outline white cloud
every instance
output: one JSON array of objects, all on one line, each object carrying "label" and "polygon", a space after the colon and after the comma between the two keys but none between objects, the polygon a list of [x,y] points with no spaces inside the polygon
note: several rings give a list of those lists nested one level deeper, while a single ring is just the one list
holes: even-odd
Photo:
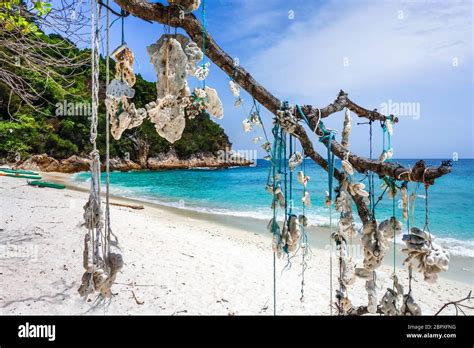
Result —
[{"label": "white cloud", "polygon": [[470,1],[376,1],[334,1],[312,15],[310,20],[298,22],[297,18],[292,26],[288,27],[273,44],[257,53],[252,62],[250,68],[263,83],[279,94],[305,97],[314,96],[329,91],[334,94],[340,88],[354,90],[380,87],[386,85],[388,80],[392,83],[411,83],[425,74],[439,73],[452,68],[452,61],[455,57],[461,64],[471,64],[472,48],[472,6]]}]

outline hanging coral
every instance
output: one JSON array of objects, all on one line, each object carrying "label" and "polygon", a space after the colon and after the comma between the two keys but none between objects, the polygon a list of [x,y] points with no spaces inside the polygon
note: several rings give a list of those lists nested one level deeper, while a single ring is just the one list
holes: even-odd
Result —
[{"label": "hanging coral", "polygon": [[296,215],[292,215],[289,217],[288,224],[288,231],[286,244],[288,253],[289,252],[293,252],[297,249],[301,237],[301,233],[299,224]]},{"label": "hanging coral", "polygon": [[173,35],[164,35],[154,44],[147,47],[148,54],[157,74],[157,101],[147,105],[148,114],[155,127],[158,134],[173,144],[181,138],[186,123],[185,118],[193,118],[205,111],[217,118],[222,118],[224,114],[222,103],[215,89],[208,87],[201,89],[197,87],[191,95],[187,81],[188,74],[202,80],[206,78],[209,71],[209,63],[198,67],[197,63],[203,58],[203,53],[196,44],[183,35],[177,34]]},{"label": "hanging coral", "polygon": [[303,158],[301,154],[297,151],[298,152],[293,153],[290,158],[289,161],[289,167],[291,171],[292,171],[303,162]]},{"label": "hanging coral", "polygon": [[364,259],[363,263],[365,269],[370,271],[374,270],[380,266],[383,260],[386,248],[384,242],[383,236],[378,229],[376,221],[370,221],[365,223],[363,229],[363,235],[361,239],[361,243],[363,247],[364,251]]},{"label": "hanging coral", "polygon": [[286,133],[290,134],[294,134],[295,129],[298,125],[297,119],[293,116],[294,114],[294,106],[291,106],[291,107],[277,111],[276,116],[276,120],[280,126],[284,129]]},{"label": "hanging coral", "polygon": [[379,224],[378,228],[380,232],[383,236],[386,241],[389,241],[393,239],[394,235],[398,235],[401,233],[402,225],[400,221],[394,217],[389,218],[391,219],[387,219],[383,221]]},{"label": "hanging coral", "polygon": [[110,116],[111,133],[114,139],[119,140],[125,130],[134,128],[140,126],[147,115],[145,108],[136,109],[134,103],[129,104],[128,99],[134,98],[135,92],[132,86],[136,83],[136,78],[133,72],[132,67],[134,60],[133,52],[125,45],[121,45],[112,55],[116,61],[116,78],[111,81],[107,87],[105,103],[107,111]]},{"label": "hanging coral", "polygon": [[415,227],[413,227],[410,234],[407,234],[402,237],[407,247],[401,250],[409,255],[404,261],[404,264],[412,263],[414,259],[418,261],[418,270],[423,273],[425,281],[432,283],[436,282],[439,273],[448,269],[450,258],[449,253],[442,248],[442,247],[433,241],[434,237],[429,232],[423,231]]},{"label": "hanging coral", "polygon": [[136,77],[132,69],[134,61],[134,54],[127,46],[122,46],[112,54],[117,63],[116,64],[116,72],[115,79],[124,81],[131,87],[135,86],[136,81]]}]

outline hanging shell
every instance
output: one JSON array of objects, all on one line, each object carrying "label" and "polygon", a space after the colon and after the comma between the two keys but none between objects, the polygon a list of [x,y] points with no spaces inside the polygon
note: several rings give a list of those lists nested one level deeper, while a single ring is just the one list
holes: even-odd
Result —
[{"label": "hanging shell", "polygon": [[276,206],[276,202],[278,202],[281,208],[284,208],[286,203],[285,198],[281,189],[281,187],[277,187],[274,192],[274,196],[275,196],[272,208],[275,206]]},{"label": "hanging shell", "polygon": [[289,219],[288,226],[289,224],[289,236],[291,236],[290,243],[287,243],[289,252],[293,252],[297,249],[298,245],[301,235],[301,233],[297,217],[295,215],[291,215]]},{"label": "hanging shell", "polygon": [[408,212],[409,208],[408,202],[409,204],[409,199],[407,189],[408,188],[404,185],[402,185],[401,190],[402,208],[403,219],[406,220],[408,220]]},{"label": "hanging shell", "polygon": [[240,97],[240,86],[232,80],[230,80],[229,83],[229,87],[233,96],[237,98]]},{"label": "hanging shell", "polygon": [[385,152],[384,150],[380,156],[379,155],[378,161],[381,162],[385,162],[388,158],[386,150]]},{"label": "hanging shell", "polygon": [[341,163],[343,170],[349,174],[349,175],[353,175],[354,174],[354,170],[351,164],[348,160],[342,160]]},{"label": "hanging shell", "polygon": [[341,145],[347,150],[349,150],[349,137],[351,133],[351,115],[350,110],[346,107],[342,136]]},{"label": "hanging shell", "polygon": [[260,121],[260,117],[258,113],[259,112],[253,112],[250,116],[250,122],[255,125],[259,127],[263,126],[262,125]]},{"label": "hanging shell", "polygon": [[351,199],[348,194],[345,190],[340,190],[338,196],[336,197],[335,206],[336,211],[340,212],[344,214],[352,214],[352,204]]},{"label": "hanging shell", "polygon": [[366,270],[372,271],[379,267],[381,264],[385,255],[386,247],[384,243],[384,239],[382,233],[378,229],[376,221],[370,221],[365,223],[363,227],[363,235],[361,238],[361,243],[363,247],[364,252],[364,256],[363,265]]},{"label": "hanging shell", "polygon": [[302,198],[302,203],[307,207],[311,207],[312,205],[310,196],[309,192],[305,192],[303,197]]},{"label": "hanging shell", "polygon": [[298,172],[297,177],[298,182],[304,186],[305,187],[306,187],[308,182],[309,182],[310,178],[309,176],[305,176],[303,171],[299,171],[301,172]]},{"label": "hanging shell", "polygon": [[391,219],[387,219],[380,223],[378,227],[379,231],[383,234],[384,239],[388,241],[393,239],[394,234],[397,235],[401,233],[402,225],[400,221],[394,217],[389,218]]},{"label": "hanging shell", "polygon": [[391,159],[393,156],[393,148],[389,148],[386,153],[386,157],[387,159]]},{"label": "hanging shell", "polygon": [[303,158],[302,155],[298,152],[296,152],[292,154],[289,160],[289,167],[291,171],[292,171],[303,162]]},{"label": "hanging shell", "polygon": [[298,218],[299,223],[304,227],[308,227],[309,226],[309,222],[308,218],[304,215],[299,215]]},{"label": "hanging shell", "polygon": [[266,142],[261,146],[266,152],[270,152],[271,150],[271,144],[270,142]]},{"label": "hanging shell", "polygon": [[247,133],[252,131],[252,125],[251,123],[248,119],[244,119],[242,123],[243,125],[244,132],[246,132]]},{"label": "hanging shell", "polygon": [[253,143],[255,144],[264,139],[261,137],[254,137],[252,140]]},{"label": "hanging shell", "polygon": [[402,240],[405,241],[406,247],[401,250],[409,255],[404,261],[404,264],[411,263],[415,260],[418,261],[418,270],[423,273],[425,281],[429,283],[435,283],[438,277],[438,273],[447,270],[449,266],[450,256],[449,252],[445,251],[442,247],[433,241],[434,237],[429,233],[413,227],[410,234],[403,236]]},{"label": "hanging shell", "polygon": [[352,195],[358,195],[364,197],[369,197],[369,193],[368,192],[364,190],[365,186],[365,184],[361,183],[357,183],[353,184],[350,184],[349,186],[349,190]]},{"label": "hanging shell", "polygon": [[243,99],[240,97],[238,97],[234,103],[234,106],[238,108],[239,107],[243,104]]},{"label": "hanging shell", "polygon": [[332,201],[329,196],[329,192],[327,191],[325,191],[325,199],[324,206],[326,207],[330,207],[332,205]]}]

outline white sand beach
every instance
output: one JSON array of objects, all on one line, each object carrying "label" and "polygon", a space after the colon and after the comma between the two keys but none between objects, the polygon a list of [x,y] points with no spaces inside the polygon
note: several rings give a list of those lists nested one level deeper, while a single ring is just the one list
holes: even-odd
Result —
[{"label": "white sand beach", "polygon": [[[145,209],[139,210],[115,206],[111,207],[112,227],[120,242],[125,264],[112,289],[116,294],[107,304],[96,304],[94,298],[86,302],[77,292],[83,272],[82,263],[83,240],[85,229],[81,227],[83,208],[88,194],[76,189],[59,190],[29,187],[23,179],[0,177],[0,230],[0,315],[33,314],[110,314],[135,315],[146,314],[169,315],[273,315],[273,254],[271,248],[271,237],[262,224],[241,221],[232,227],[227,218],[190,212],[144,203]],[[311,232],[309,237],[313,245],[305,274],[304,301],[301,303],[301,254],[293,258],[291,268],[282,272],[287,260],[277,260],[277,314],[329,315],[329,255],[325,248],[329,240],[328,230],[319,229]],[[425,314],[435,314],[444,303],[465,297],[473,287],[473,260],[453,258],[449,270],[433,285],[423,282],[421,274],[414,272],[413,295]],[[349,295],[354,305],[366,305],[365,279],[359,279],[349,289]],[[390,250],[386,262],[379,270],[380,299],[391,282],[390,275],[394,267],[389,263],[393,255]],[[398,255],[396,270],[402,284],[407,287],[407,271],[401,264],[402,255]],[[68,181],[68,175],[43,175],[48,179]],[[337,288],[336,259],[333,255],[333,288]],[[452,306],[441,314],[456,314]]]}]

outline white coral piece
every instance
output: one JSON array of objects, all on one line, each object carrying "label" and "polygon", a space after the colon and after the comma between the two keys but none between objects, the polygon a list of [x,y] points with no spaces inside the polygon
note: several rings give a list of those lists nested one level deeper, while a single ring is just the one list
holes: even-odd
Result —
[{"label": "white coral piece", "polygon": [[239,98],[236,99],[234,103],[234,106],[238,108],[239,107],[243,104],[243,99],[239,97]]},{"label": "white coral piece", "polygon": [[309,182],[310,178],[310,177],[305,175],[303,171],[300,171],[297,175],[297,179],[299,183],[306,187],[308,182]]},{"label": "white coral piece", "polygon": [[210,114],[215,117],[219,119],[223,119],[224,113],[223,105],[218,95],[216,90],[212,88],[206,86],[205,88],[205,92],[207,96],[207,109]]},{"label": "white coral piece", "polygon": [[252,124],[251,123],[248,119],[244,119],[242,123],[243,125],[244,132],[247,132],[245,133],[251,132],[252,128]]},{"label": "white coral piece", "polygon": [[302,198],[302,203],[307,207],[311,207],[312,205],[311,198],[309,192],[305,192],[303,197]]},{"label": "white coral piece", "polygon": [[209,66],[210,68],[210,64],[211,63],[207,62],[205,64],[200,66],[196,68],[194,75],[197,79],[201,81],[205,80],[208,76],[210,71]]},{"label": "white coral piece", "polygon": [[240,86],[232,80],[230,80],[229,83],[229,87],[231,91],[233,96],[237,98],[240,97]]},{"label": "white coral piece", "polygon": [[303,158],[301,154],[297,151],[296,152],[292,154],[289,160],[289,167],[291,171],[292,171],[303,162]]},{"label": "white coral piece", "polygon": [[185,94],[187,85],[186,76],[187,78],[187,71],[188,59],[182,47],[182,44],[175,38],[171,38],[163,35],[156,43],[147,47],[148,54],[157,74],[158,83],[157,84],[157,98],[159,99],[163,98],[168,94],[176,96]]},{"label": "white coral piece", "polygon": [[184,109],[178,102],[175,96],[171,95],[167,95],[166,97],[161,99],[154,107],[149,109],[148,112],[151,122],[155,123],[155,128],[159,135],[166,139],[171,143],[178,141],[181,137],[185,127],[185,116]]}]

